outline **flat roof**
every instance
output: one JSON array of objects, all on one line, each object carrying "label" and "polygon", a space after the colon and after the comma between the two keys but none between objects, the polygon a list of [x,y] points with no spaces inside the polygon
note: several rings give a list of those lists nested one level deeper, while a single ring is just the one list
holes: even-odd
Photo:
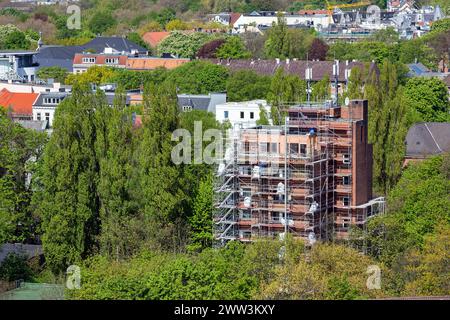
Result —
[{"label": "flat roof", "polygon": [[36,51],[24,50],[0,50],[0,55],[34,55],[38,53]]}]

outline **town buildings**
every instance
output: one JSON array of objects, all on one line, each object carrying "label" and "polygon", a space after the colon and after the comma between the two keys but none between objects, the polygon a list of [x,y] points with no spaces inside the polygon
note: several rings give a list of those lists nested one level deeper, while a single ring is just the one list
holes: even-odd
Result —
[{"label": "town buildings", "polygon": [[260,112],[262,111],[266,113],[268,119],[270,119],[270,107],[266,100],[252,100],[254,101],[234,102],[230,102],[217,105],[215,112],[216,116],[216,120],[222,123],[227,122],[234,128],[239,129],[240,127],[245,128],[252,127],[256,126],[258,120],[260,120]]},{"label": "town buildings", "polygon": [[36,73],[39,65],[33,62],[33,56],[37,53],[33,51],[15,50],[7,51],[0,51],[0,80],[7,81],[26,81],[33,82],[36,78]]},{"label": "town buildings", "polygon": [[260,126],[232,131],[227,141],[227,150],[224,158],[218,169],[219,182],[216,187],[215,209],[215,238],[222,244],[230,240],[251,241],[261,237],[284,237],[288,231],[296,237],[308,239],[312,242],[318,239],[348,239],[351,227],[363,227],[370,217],[384,211],[384,198],[372,198],[372,147],[367,141],[368,105],[367,100],[352,100],[343,105],[337,105],[333,103],[312,104],[302,104],[287,106],[288,116],[285,126]]}]

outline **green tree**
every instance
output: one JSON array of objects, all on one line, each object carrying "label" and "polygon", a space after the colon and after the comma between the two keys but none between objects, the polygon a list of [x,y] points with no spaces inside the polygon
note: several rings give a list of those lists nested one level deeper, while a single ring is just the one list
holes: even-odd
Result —
[{"label": "green tree", "polygon": [[226,86],[227,96],[230,101],[246,101],[264,98],[269,90],[270,86],[270,80],[271,80],[269,76],[263,76],[259,75],[252,70],[240,70],[231,74],[227,81]]},{"label": "green tree", "polygon": [[291,42],[289,37],[287,24],[283,14],[279,13],[277,17],[277,23],[274,23],[268,34],[268,38],[265,43],[265,55],[269,58],[288,58],[291,48]]},{"label": "green tree", "polygon": [[95,139],[96,135],[95,116],[95,110],[100,108],[107,102],[101,93],[94,95],[85,87],[75,86],[73,94],[61,103],[56,113],[53,125],[54,131],[45,149],[39,173],[40,187],[34,195],[34,202],[37,207],[36,211],[42,220],[42,241],[47,263],[56,273],[72,263],[78,262],[96,249],[99,230],[99,200],[96,182],[98,178],[98,160],[95,154]]},{"label": "green tree", "polygon": [[5,258],[0,265],[0,280],[8,281],[21,280],[27,281],[31,280],[32,276],[32,271],[27,262],[27,256],[25,256],[13,253],[9,253]]},{"label": "green tree", "polygon": [[330,98],[330,80],[328,75],[325,75],[321,80],[315,83],[312,87],[312,100],[315,101],[322,101],[326,100]]},{"label": "green tree", "polygon": [[102,34],[117,23],[113,16],[112,16],[111,12],[107,11],[96,11],[90,18],[90,19],[88,23],[88,27],[91,32],[95,34]]},{"label": "green tree", "polygon": [[40,79],[48,81],[49,79],[53,79],[58,82],[60,83],[64,83],[67,76],[67,70],[61,67],[57,66],[53,66],[51,67],[45,67],[39,68],[38,72],[37,73],[37,77]]},{"label": "green tree", "polygon": [[235,59],[246,59],[250,57],[251,53],[247,51],[244,44],[241,39],[237,36],[232,36],[227,39],[225,43],[220,46],[216,52],[216,57],[219,58],[226,59],[230,58]]},{"label": "green tree", "polygon": [[[186,221],[186,214],[187,198],[181,182],[183,178],[182,173],[183,165],[176,165],[171,158],[171,153],[175,143],[172,139],[172,134],[179,126],[179,111],[176,96],[175,86],[168,84],[157,86],[152,85],[146,88],[144,96],[144,122],[142,143],[139,151],[140,157],[140,187],[142,191],[142,201],[141,205],[145,216],[152,219],[164,229],[175,227],[178,232],[186,233],[181,229],[184,225],[175,222]],[[176,243],[170,243],[165,245],[174,245],[176,249],[181,245],[180,242],[185,236],[173,239]],[[167,239],[156,238],[156,241],[167,241]]]},{"label": "green tree", "polygon": [[271,104],[271,113],[274,126],[284,123],[284,119],[286,111],[286,106],[290,103],[305,101],[306,91],[306,82],[302,80],[298,77],[293,75],[285,75],[283,68],[279,68],[276,72],[272,79],[269,91],[267,97],[268,102]]},{"label": "green tree", "polygon": [[36,170],[34,161],[41,156],[41,151],[46,139],[46,135],[34,131],[28,130],[10,120],[7,116],[7,111],[0,107],[0,243],[11,242],[20,242],[32,239],[35,234],[37,226],[36,221],[33,216],[30,204],[30,200],[32,193],[32,188],[29,182],[30,174],[33,178],[31,182],[35,181],[33,175]]},{"label": "green tree", "polygon": [[442,122],[450,120],[449,114],[450,106],[447,87],[444,82],[437,78],[411,78],[407,83],[405,87],[405,94],[408,101],[411,120],[411,122],[427,121],[430,122]]},{"label": "green tree", "polygon": [[178,31],[174,31],[158,45],[158,51],[160,54],[165,53],[170,53],[182,58],[194,58],[199,49],[206,43],[218,37],[217,35],[213,35],[201,32],[197,32],[189,34],[186,34]]},{"label": "green tree", "polygon": [[202,94],[207,94],[211,92],[222,92],[226,90],[226,85],[229,74],[227,69],[223,66],[216,65],[209,62],[196,60],[185,64],[171,71],[170,75],[167,77],[166,82],[169,82],[175,85],[179,93]]},{"label": "green tree", "polygon": [[213,189],[211,176],[200,182],[198,192],[194,201],[193,210],[193,214],[189,219],[191,230],[191,243],[188,248],[193,251],[197,251],[211,246],[213,238],[212,230],[213,226],[212,216],[213,214]]}]

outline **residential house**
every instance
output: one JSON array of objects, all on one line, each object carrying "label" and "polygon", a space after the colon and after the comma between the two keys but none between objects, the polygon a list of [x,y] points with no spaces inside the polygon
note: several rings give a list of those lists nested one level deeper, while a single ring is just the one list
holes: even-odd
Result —
[{"label": "residential house", "polygon": [[253,127],[256,126],[257,122],[260,118],[260,112],[262,108],[267,114],[268,119],[270,119],[270,106],[268,105],[266,100],[252,100],[254,101],[236,102],[231,102],[219,104],[216,107],[216,120],[222,123],[229,122],[234,129]]},{"label": "residential house", "polygon": [[408,131],[405,142],[406,146],[406,154],[404,164],[405,166],[410,162],[416,162],[424,159],[430,156],[438,155],[446,152],[450,152],[450,123],[425,122],[421,122],[413,125]]},{"label": "residential house", "polygon": [[78,53],[74,55],[73,64],[73,73],[76,74],[83,73],[87,71],[87,69],[93,66],[106,66],[118,68],[126,68],[127,57],[126,55],[116,54],[102,54],[82,53]]},{"label": "residential house", "polygon": [[202,95],[180,94],[177,95],[178,100],[178,104],[182,112],[186,112],[194,110],[201,110],[216,113],[217,105],[221,104],[226,103],[227,99],[227,93],[210,93],[207,95]]},{"label": "residential house", "polygon": [[37,53],[33,51],[11,50],[6,51],[0,51],[0,80],[12,81],[27,82],[31,82],[35,81],[38,65],[33,62],[33,56]]},{"label": "residential house", "polygon": [[33,116],[33,105],[38,97],[39,93],[23,93],[11,92],[6,89],[2,89],[0,92],[0,106],[6,109],[10,112],[11,117],[13,121],[24,120],[32,120]]},{"label": "residential house", "polygon": [[96,53],[111,53],[147,55],[148,54],[148,50],[125,38],[121,37],[98,37],[83,45],[77,46],[53,46],[44,45],[39,48],[35,56],[35,62],[38,63],[39,67],[43,67],[58,66],[65,69],[72,73],[73,61],[76,54],[85,52]]},{"label": "residential house", "polygon": [[[243,33],[247,32],[249,27],[255,27],[258,29],[268,29],[275,23],[278,21],[277,12],[271,11],[256,11],[249,14],[243,14],[233,23],[233,33]],[[313,14],[315,15],[292,13],[284,13],[284,18],[288,27],[299,27],[301,26],[312,27],[319,31],[320,30],[329,26],[329,18],[328,14]]]},{"label": "residential house", "polygon": [[55,113],[57,106],[70,94],[66,92],[45,92],[40,94],[34,103],[32,107],[33,120],[38,121],[47,121],[48,127],[52,127]]}]

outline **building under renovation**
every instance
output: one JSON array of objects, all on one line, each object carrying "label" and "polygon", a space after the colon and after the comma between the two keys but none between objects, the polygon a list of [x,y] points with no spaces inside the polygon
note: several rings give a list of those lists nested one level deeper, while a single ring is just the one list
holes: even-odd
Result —
[{"label": "building under renovation", "polygon": [[317,239],[325,240],[348,239],[351,227],[363,227],[369,217],[384,211],[384,198],[372,198],[372,147],[368,142],[368,100],[346,100],[347,104],[340,106],[331,102],[319,104],[310,103],[287,106],[288,115],[283,126],[263,126],[234,130],[227,139],[227,146],[224,159],[218,169],[218,179],[215,192],[215,237],[222,244],[230,240],[251,241],[259,237],[278,237],[282,240],[287,232],[313,242]]}]

